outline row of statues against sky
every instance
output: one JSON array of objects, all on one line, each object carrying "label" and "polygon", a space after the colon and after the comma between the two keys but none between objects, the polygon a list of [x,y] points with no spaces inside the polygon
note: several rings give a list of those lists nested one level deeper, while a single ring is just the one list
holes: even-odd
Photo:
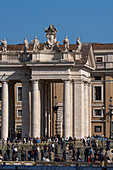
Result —
[{"label": "row of statues against sky", "polygon": [[[38,40],[36,36],[35,35],[34,40],[30,40],[33,42],[33,52],[37,52],[40,46],[40,41]],[[68,51],[69,49],[69,43],[70,45],[69,40],[66,35],[65,38],[63,41],[65,51]],[[3,52],[7,52],[7,42],[5,38],[2,40],[1,39],[2,51]],[[27,51],[29,48],[29,43],[26,37],[25,36],[24,43],[24,52],[28,52]],[[76,43],[78,46],[76,51],[79,52],[81,49],[82,45],[79,37],[77,37]],[[45,42],[46,45],[48,42],[48,45],[52,46],[51,42],[50,44],[50,38],[49,41]]]}]

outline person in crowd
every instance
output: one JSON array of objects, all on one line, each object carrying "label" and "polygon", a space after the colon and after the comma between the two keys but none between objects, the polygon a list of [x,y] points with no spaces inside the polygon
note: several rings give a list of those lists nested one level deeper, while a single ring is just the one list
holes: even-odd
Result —
[{"label": "person in crowd", "polygon": [[54,160],[54,162],[60,162],[60,159],[58,155],[57,155]]}]

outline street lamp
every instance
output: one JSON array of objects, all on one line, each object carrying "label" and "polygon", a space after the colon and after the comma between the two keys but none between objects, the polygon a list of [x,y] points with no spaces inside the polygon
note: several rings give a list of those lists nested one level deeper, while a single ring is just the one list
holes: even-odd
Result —
[{"label": "street lamp", "polygon": [[108,108],[109,109],[110,121],[110,140],[112,137],[112,112],[113,108],[112,101],[113,100],[111,96],[109,100],[110,102],[110,104]]},{"label": "street lamp", "polygon": [[[110,116],[110,140],[112,137],[112,115],[113,107],[112,102],[113,100],[111,96],[109,100],[110,101],[109,108],[108,106],[109,112],[105,114]],[[102,106],[102,110],[105,110],[105,106]]]}]

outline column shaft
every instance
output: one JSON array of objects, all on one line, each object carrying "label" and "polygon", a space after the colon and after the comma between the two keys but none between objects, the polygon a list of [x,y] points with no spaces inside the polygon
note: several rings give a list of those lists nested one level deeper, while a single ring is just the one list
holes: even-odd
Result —
[{"label": "column shaft", "polygon": [[79,138],[84,137],[84,83],[81,81],[74,81],[74,137]]},{"label": "column shaft", "polygon": [[39,81],[33,81],[32,84],[32,137],[40,137],[40,116],[39,101]]},{"label": "column shaft", "polygon": [[29,117],[30,119],[29,110],[29,82],[27,81],[23,81],[22,84],[22,138],[25,136],[29,136],[30,132],[30,127],[29,129],[30,125],[30,122]]},{"label": "column shaft", "polygon": [[8,82],[4,82],[6,81],[2,82],[2,113],[1,128],[1,138],[4,138],[6,140],[8,136],[8,117],[9,119],[8,114]]},{"label": "column shaft", "polygon": [[63,128],[64,126],[63,131],[63,135],[66,139],[67,136],[68,138],[71,136],[70,123],[71,123],[70,120],[71,107],[70,96],[70,81],[64,81],[64,91],[63,89],[64,95],[64,99],[63,104],[64,102],[63,107],[64,105],[63,110],[64,108],[63,112],[64,116],[63,117]]},{"label": "column shaft", "polygon": [[89,83],[88,86],[88,125],[89,123],[88,135],[91,136],[91,83]]},{"label": "column shaft", "polygon": [[88,111],[89,113],[88,106],[88,96],[89,98],[88,93],[88,83],[83,84],[85,85],[84,88],[84,96],[85,94],[84,99],[84,109],[85,113],[84,111],[85,115],[85,127],[84,128],[85,132],[85,136],[88,136],[89,132],[88,134],[89,124],[89,118]]},{"label": "column shaft", "polygon": [[14,137],[15,133],[15,117],[14,102],[15,97],[14,94],[14,83],[12,82],[10,82],[8,86],[9,90],[9,136],[10,138]]},{"label": "column shaft", "polygon": [[47,83],[45,83],[45,136],[47,136],[47,103],[48,105],[47,100],[47,95],[48,97],[47,93],[48,89],[47,91]]},{"label": "column shaft", "polygon": [[71,103],[69,104],[71,104],[70,108],[71,106],[70,118],[70,122],[72,123],[70,123],[71,137],[73,137],[73,82],[70,83],[71,88],[71,92],[70,99],[71,97],[70,101]]}]

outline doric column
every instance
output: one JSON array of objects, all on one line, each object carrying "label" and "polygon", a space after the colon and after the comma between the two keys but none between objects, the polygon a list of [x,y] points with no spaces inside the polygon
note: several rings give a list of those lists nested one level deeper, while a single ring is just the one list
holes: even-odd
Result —
[{"label": "doric column", "polygon": [[71,98],[70,101],[71,107],[70,118],[70,122],[72,123],[70,123],[71,137],[73,137],[73,81],[70,82],[71,89],[71,93],[70,98]]},{"label": "doric column", "polygon": [[39,104],[40,106],[39,102],[40,98],[39,97],[39,81],[37,80],[33,81],[32,82],[32,127],[31,125],[32,129],[32,137],[39,137],[40,139],[40,113]]},{"label": "doric column", "polygon": [[48,109],[47,120],[47,136],[50,137],[50,120],[51,106],[51,87],[49,82],[48,85],[48,97],[47,104],[48,108],[47,111]]},{"label": "doric column", "polygon": [[47,100],[47,96],[48,96],[47,94],[48,90],[47,85],[47,81],[45,84],[45,97],[44,95],[45,99],[45,115],[44,119],[45,125],[45,136],[47,136],[47,112],[48,114],[47,109],[47,103],[48,105]]},{"label": "doric column", "polygon": [[45,136],[44,135],[44,84],[45,83],[41,82],[41,137]]},{"label": "doric column", "polygon": [[88,108],[89,110],[88,106],[89,108],[88,103],[88,97],[89,99],[88,90],[88,83],[85,83],[84,86],[84,110],[85,118],[84,116],[85,120],[85,127],[84,128],[85,132],[85,136],[88,136],[89,135],[88,131],[89,127],[89,114],[88,113],[89,111]]},{"label": "doric column", "polygon": [[14,137],[15,133],[15,110],[14,107],[15,109],[14,104],[14,97],[15,99],[14,94],[14,82],[9,82],[8,86],[9,92],[9,136],[10,138]]},{"label": "doric column", "polygon": [[30,128],[30,123],[29,116],[30,118],[29,113],[29,81],[22,81],[22,139],[25,135],[26,136],[28,137],[29,135],[30,129],[29,126]]},{"label": "doric column", "polygon": [[83,80],[74,80],[74,137],[79,138],[84,137],[84,82],[81,81]]},{"label": "doric column", "polygon": [[3,83],[2,81],[2,112],[1,127],[1,138],[4,138],[6,140],[8,136],[8,117],[9,119],[8,114],[8,82],[4,81]]},{"label": "doric column", "polygon": [[68,139],[71,135],[70,124],[70,122],[71,124],[70,119],[71,106],[70,102],[71,104],[70,99],[70,82],[71,81],[68,80],[64,81],[64,87],[63,94],[64,92],[63,99],[64,97],[63,102],[63,107],[64,105],[63,110],[63,128],[64,126],[63,130],[63,134],[64,138],[68,137]]},{"label": "doric column", "polygon": [[88,135],[92,136],[91,135],[91,83],[88,83],[88,122],[89,124]]}]

